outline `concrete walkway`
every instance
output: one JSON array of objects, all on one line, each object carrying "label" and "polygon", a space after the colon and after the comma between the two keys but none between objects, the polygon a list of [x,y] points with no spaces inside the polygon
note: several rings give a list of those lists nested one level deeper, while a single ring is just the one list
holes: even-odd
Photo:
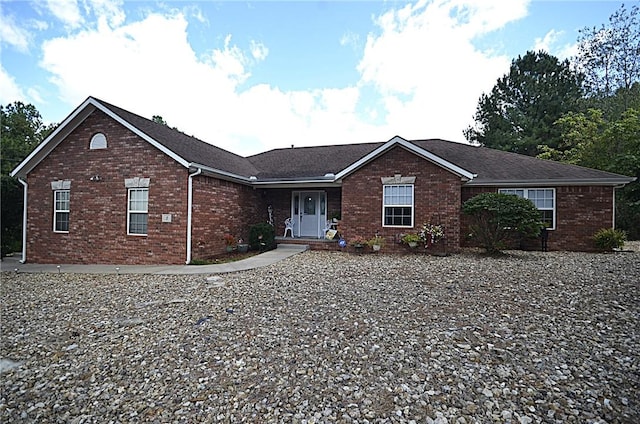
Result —
[{"label": "concrete walkway", "polygon": [[32,273],[76,273],[99,274],[191,274],[211,274],[241,271],[267,266],[309,249],[307,245],[279,244],[276,249],[238,261],[220,264],[208,265],[156,265],[152,266],[142,265],[102,265],[42,264],[20,263],[21,256],[17,254],[13,256],[4,258],[0,263],[0,271],[14,271]]}]

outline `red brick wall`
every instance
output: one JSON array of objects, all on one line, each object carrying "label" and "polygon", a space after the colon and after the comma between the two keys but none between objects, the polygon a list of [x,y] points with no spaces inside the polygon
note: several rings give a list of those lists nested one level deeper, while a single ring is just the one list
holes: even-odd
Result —
[{"label": "red brick wall", "polygon": [[[342,190],[342,220],[340,229],[347,241],[358,235],[369,239],[377,232],[386,239],[385,252],[405,252],[407,247],[398,243],[399,234],[417,233],[425,222],[444,225],[445,231],[445,240],[437,245],[434,250],[458,251],[460,246],[460,231],[461,182],[459,177],[437,165],[431,163],[400,147],[395,147],[389,151],[344,179]],[[404,177],[415,176],[414,194],[415,195],[414,228],[382,227],[382,196],[383,188],[380,177],[392,177],[396,174],[400,174]]]},{"label": "red brick wall", "polygon": [[[549,231],[548,250],[596,251],[592,237],[600,228],[611,228],[613,224],[613,188],[600,186],[562,186],[556,188],[556,229]],[[497,192],[498,187],[463,187],[462,192],[462,198],[463,202],[474,196],[484,192]],[[531,249],[539,249],[540,245],[537,239],[525,243],[524,247]],[[467,219],[463,219],[463,234],[467,233]],[[463,237],[463,244],[470,245],[467,239]]]},{"label": "red brick wall", "polygon": [[[28,206],[27,261],[40,263],[162,264],[181,264],[186,260],[187,196],[188,173],[186,169],[118,123],[99,111],[95,111],[40,163],[28,176]],[[148,228],[148,236],[127,236],[127,190],[123,180],[135,177],[150,178]],[[53,233],[53,193],[50,182],[58,180],[70,180],[70,233]],[[105,133],[108,144],[108,149],[89,150],[90,139],[97,132]],[[161,223],[162,214],[172,214],[172,223]],[[90,181],[90,176],[100,175],[101,181]]]},{"label": "red brick wall", "polygon": [[236,239],[243,238],[248,244],[249,229],[251,225],[268,221],[267,207],[264,190],[205,176],[198,176],[194,178],[193,189],[193,202],[192,259],[206,259],[225,252],[224,234],[232,234]]},{"label": "red brick wall", "polygon": [[550,232],[549,241],[550,248],[561,250],[574,250],[595,251],[596,247],[592,239],[593,235],[601,228],[613,228],[613,223],[614,191],[613,187],[593,186],[566,186],[556,188],[556,215],[557,229]]}]

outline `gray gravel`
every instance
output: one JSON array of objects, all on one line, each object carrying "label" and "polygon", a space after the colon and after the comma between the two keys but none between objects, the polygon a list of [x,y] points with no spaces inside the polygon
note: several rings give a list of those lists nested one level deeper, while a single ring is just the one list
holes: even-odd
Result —
[{"label": "gray gravel", "polygon": [[468,253],[446,257],[365,255],[308,251],[264,269],[215,276],[171,276],[2,273],[2,326],[0,354],[0,422],[76,423],[131,422],[319,422],[520,423],[640,423],[640,304],[639,300],[640,252],[607,254],[514,252],[503,258],[487,258]]}]

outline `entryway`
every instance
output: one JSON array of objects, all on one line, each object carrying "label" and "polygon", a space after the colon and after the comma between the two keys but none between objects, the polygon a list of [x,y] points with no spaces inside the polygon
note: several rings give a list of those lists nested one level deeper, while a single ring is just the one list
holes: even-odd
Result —
[{"label": "entryway", "polygon": [[294,224],[294,233],[296,237],[319,238],[324,238],[324,230],[327,221],[326,202],[326,191],[300,191],[298,192],[292,192],[291,214]]}]

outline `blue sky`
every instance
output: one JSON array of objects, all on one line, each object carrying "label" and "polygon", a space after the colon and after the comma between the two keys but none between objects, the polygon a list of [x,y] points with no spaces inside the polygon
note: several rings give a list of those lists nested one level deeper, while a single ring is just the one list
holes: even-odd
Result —
[{"label": "blue sky", "polygon": [[579,28],[604,25],[623,2],[613,1],[442,0],[406,1],[218,1],[129,1],[92,0],[4,1],[0,2],[0,103],[4,105],[18,100],[36,105],[46,122],[60,122],[90,94],[148,118],[159,114],[173,127],[243,156],[279,147],[383,141],[397,135],[410,139],[435,138],[464,141],[462,130],[471,124],[479,96],[490,90],[498,78],[507,72],[511,60],[529,50],[543,49],[563,59],[574,55]]}]

